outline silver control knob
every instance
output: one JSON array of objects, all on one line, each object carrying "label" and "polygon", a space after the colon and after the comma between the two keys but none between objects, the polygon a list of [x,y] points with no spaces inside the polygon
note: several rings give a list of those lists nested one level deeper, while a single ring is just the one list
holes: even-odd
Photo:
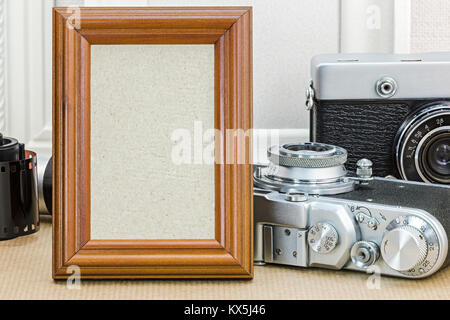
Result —
[{"label": "silver control knob", "polygon": [[370,160],[365,158],[358,161],[357,162],[357,169],[356,173],[358,177],[365,179],[367,179],[371,178],[372,174],[372,170],[373,162]]},{"label": "silver control knob", "polygon": [[390,230],[383,238],[381,246],[381,254],[385,262],[393,269],[402,272],[407,271],[421,264],[427,256],[427,242],[423,234],[417,229],[408,225]]},{"label": "silver control knob", "polygon": [[338,240],[338,234],[335,228],[331,224],[325,223],[317,223],[310,228],[307,235],[307,239],[308,243],[312,250],[318,253],[325,254],[330,252],[336,247]]},{"label": "silver control knob", "polygon": [[358,267],[362,268],[366,268],[372,265],[376,262],[379,257],[379,250],[378,245],[374,243],[369,241],[360,241],[355,243],[352,247],[351,252],[351,258],[354,264]]}]

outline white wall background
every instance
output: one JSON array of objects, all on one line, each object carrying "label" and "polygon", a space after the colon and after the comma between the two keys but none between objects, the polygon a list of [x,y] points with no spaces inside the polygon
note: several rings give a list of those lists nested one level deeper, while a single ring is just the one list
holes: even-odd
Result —
[{"label": "white wall background", "polygon": [[52,51],[51,40],[52,25],[51,12],[53,1],[0,0],[0,131],[7,136],[15,137],[33,147],[34,151],[48,150],[51,145],[51,107],[52,103],[51,90]]},{"label": "white wall background", "polygon": [[394,22],[394,1],[355,0],[342,1],[342,27],[341,31],[344,36],[341,42],[342,46],[341,48],[343,52],[375,51],[382,52],[389,52],[393,51],[394,43],[394,35],[392,31]]},{"label": "white wall background", "polygon": [[2,44],[6,52],[3,61],[6,72],[4,80],[7,84],[4,94],[0,94],[0,98],[6,99],[3,110],[0,106],[0,130],[25,142],[34,150],[49,149],[51,134],[51,9],[52,5],[63,6],[75,5],[96,6],[146,5],[155,6],[200,6],[249,5],[253,7],[254,105],[254,128],[303,128],[296,134],[307,140],[308,115],[304,109],[304,91],[309,79],[309,61],[313,55],[324,52],[337,52],[339,48],[339,0],[259,0],[255,1],[247,0],[180,0],[176,1],[128,0],[0,0],[0,6],[4,19],[3,24],[7,31],[3,33],[5,40]]},{"label": "white wall background", "polygon": [[360,52],[397,53],[408,53],[410,50],[411,4],[411,0],[341,0],[341,52],[351,53]]},{"label": "white wall background", "polygon": [[24,141],[32,150],[50,152],[51,143],[51,9],[55,4],[59,6],[78,5],[94,6],[147,5],[159,6],[200,5],[253,5],[254,22],[253,27],[254,75],[254,128],[297,129],[282,131],[282,137],[307,140],[308,115],[304,110],[304,91],[309,79],[309,63],[312,56],[319,53],[346,52],[409,52],[450,50],[450,1],[446,0],[245,0],[42,0],[0,0],[0,131]]},{"label": "white wall background", "polygon": [[[309,79],[309,61],[313,55],[325,52],[337,52],[339,48],[339,0],[197,0],[133,0],[129,1],[117,0],[86,0],[82,1],[70,1],[88,6],[135,5],[166,6],[217,6],[238,5],[253,6],[254,105],[254,128],[306,128],[308,124],[307,115],[304,109],[304,91]],[[56,1],[59,6],[62,1]]]},{"label": "white wall background", "polygon": [[450,1],[446,0],[412,0],[411,9],[411,51],[414,52],[439,51],[450,51]]}]

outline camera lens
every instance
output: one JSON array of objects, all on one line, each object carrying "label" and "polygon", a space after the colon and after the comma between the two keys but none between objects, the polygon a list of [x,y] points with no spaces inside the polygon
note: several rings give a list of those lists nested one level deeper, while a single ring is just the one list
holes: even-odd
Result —
[{"label": "camera lens", "polygon": [[431,180],[443,183],[450,183],[450,130],[448,133],[444,133],[437,136],[430,140],[424,148],[421,165],[422,165],[427,176],[431,177]]},{"label": "camera lens", "polygon": [[416,111],[407,118],[397,134],[395,145],[397,167],[403,179],[407,180],[433,183],[450,184],[450,104],[444,103],[427,106]]},{"label": "camera lens", "polygon": [[430,149],[428,153],[428,160],[430,164],[432,169],[438,173],[444,175],[450,175],[450,139],[446,139],[446,141],[441,142],[439,141],[434,144]]}]

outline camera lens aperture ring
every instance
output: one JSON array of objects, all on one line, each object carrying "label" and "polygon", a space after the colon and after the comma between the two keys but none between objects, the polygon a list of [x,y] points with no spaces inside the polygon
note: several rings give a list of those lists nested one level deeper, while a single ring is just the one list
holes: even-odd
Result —
[{"label": "camera lens aperture ring", "polygon": [[429,159],[427,155],[428,150],[435,141],[439,141],[448,131],[448,126],[450,126],[450,104],[444,103],[439,103],[424,108],[414,113],[407,118],[397,134],[395,146],[396,154],[395,154],[398,170],[402,178],[406,180],[436,183],[450,183],[450,177],[447,175],[440,175],[432,170],[433,164],[428,163]]},{"label": "camera lens aperture ring", "polygon": [[345,149],[335,146],[318,143],[298,143],[294,144],[287,144],[280,146],[273,146],[268,149],[268,157],[271,162],[275,164],[287,167],[318,168],[323,168],[339,166],[344,164],[347,159],[347,152]]}]

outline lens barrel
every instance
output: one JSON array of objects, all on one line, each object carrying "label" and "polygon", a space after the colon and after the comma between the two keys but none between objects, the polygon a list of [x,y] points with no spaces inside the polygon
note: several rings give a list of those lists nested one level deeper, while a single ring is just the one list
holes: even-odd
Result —
[{"label": "lens barrel", "polygon": [[395,149],[395,157],[398,170],[402,178],[406,180],[433,183],[450,184],[450,163],[449,159],[450,147],[450,103],[445,102],[428,105],[420,109],[409,116],[402,125],[397,134],[394,145]]},{"label": "lens barrel", "polygon": [[447,129],[443,128],[439,133],[431,137],[424,143],[424,147],[419,152],[419,160],[418,164],[427,178],[428,180],[444,184],[450,184],[450,126]]},{"label": "lens barrel", "polygon": [[268,148],[268,157],[270,164],[266,167],[257,169],[254,174],[254,186],[266,189],[271,189],[279,191],[283,193],[289,193],[297,191],[312,194],[336,194],[348,192],[354,190],[354,181],[347,178],[347,172],[344,165],[347,158],[347,151],[340,147],[326,144],[311,142],[306,142],[302,143],[291,143],[280,145],[276,145]]}]

